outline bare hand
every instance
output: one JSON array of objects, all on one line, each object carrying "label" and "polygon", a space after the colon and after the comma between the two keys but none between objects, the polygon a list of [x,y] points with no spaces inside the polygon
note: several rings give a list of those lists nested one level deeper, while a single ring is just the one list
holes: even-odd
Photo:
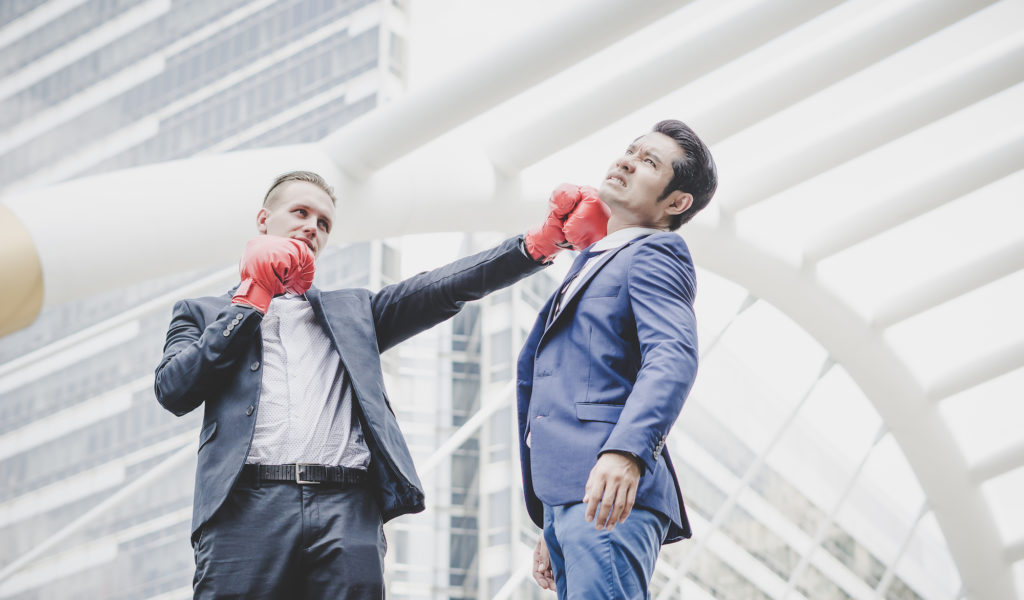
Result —
[{"label": "bare hand", "polygon": [[533,559],[534,564],[533,573],[533,577],[539,586],[543,589],[557,591],[555,581],[552,570],[548,550],[544,541],[543,531],[539,536],[534,552]]},{"label": "bare hand", "polygon": [[617,524],[625,521],[634,505],[640,474],[640,467],[633,458],[616,452],[605,452],[599,458],[589,475],[583,500],[587,505],[585,517],[588,522],[594,521],[596,516],[596,529],[600,530],[606,527],[610,531]]}]

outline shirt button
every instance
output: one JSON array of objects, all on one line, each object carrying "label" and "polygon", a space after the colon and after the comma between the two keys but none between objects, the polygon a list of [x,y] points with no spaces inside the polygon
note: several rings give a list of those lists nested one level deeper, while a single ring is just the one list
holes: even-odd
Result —
[{"label": "shirt button", "polygon": [[254,407],[253,405],[249,405],[246,410],[246,414],[247,416],[251,416],[252,415],[254,411]]},{"label": "shirt button", "polygon": [[258,370],[260,366],[260,362],[258,361],[254,361],[250,366],[251,371],[256,371]]}]

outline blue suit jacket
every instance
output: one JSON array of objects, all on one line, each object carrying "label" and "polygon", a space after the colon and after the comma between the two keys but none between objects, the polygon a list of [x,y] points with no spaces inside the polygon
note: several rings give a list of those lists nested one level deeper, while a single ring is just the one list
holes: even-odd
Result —
[{"label": "blue suit jacket", "polygon": [[[328,335],[350,377],[357,410],[371,454],[370,474],[384,520],[424,509],[422,487],[384,389],[379,353],[457,313],[464,303],[511,284],[542,267],[520,251],[519,238],[511,238],[495,248],[418,275],[375,293],[360,288],[329,291],[309,290],[306,295],[321,326]],[[203,403],[205,410],[199,445],[192,527],[193,535],[216,512],[234,484],[248,455],[258,410],[262,376],[262,314],[251,308],[231,305],[231,294],[180,301],[175,305],[162,358],[156,370],[155,389],[157,400],[174,415],[183,416]]]},{"label": "blue suit jacket", "polygon": [[[691,536],[676,475],[664,443],[695,378],[698,360],[696,326],[692,308],[695,286],[694,270],[685,242],[675,233],[663,232],[639,238],[604,254],[568,298],[563,299],[561,312],[548,324],[555,296],[543,307],[520,355],[517,374],[519,434],[524,491],[530,516],[537,525],[542,527],[543,505],[555,506],[581,502],[586,481],[600,453],[613,449],[637,455],[644,466],[635,505],[665,514],[671,521],[667,542]],[[525,444],[529,433],[531,446]]]}]

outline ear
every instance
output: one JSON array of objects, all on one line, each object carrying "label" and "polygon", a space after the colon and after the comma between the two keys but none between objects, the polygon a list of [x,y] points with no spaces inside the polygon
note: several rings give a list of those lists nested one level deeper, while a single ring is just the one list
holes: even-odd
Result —
[{"label": "ear", "polygon": [[259,210],[257,214],[256,220],[257,224],[257,229],[260,234],[266,234],[268,229],[266,222],[270,214],[267,208],[264,207]]},{"label": "ear", "polygon": [[666,198],[665,209],[666,214],[675,216],[682,213],[689,209],[693,202],[693,198],[692,194],[678,190],[675,190]]}]

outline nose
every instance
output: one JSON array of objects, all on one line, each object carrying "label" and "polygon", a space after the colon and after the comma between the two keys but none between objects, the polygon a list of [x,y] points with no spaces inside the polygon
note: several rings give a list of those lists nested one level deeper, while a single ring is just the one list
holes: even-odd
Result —
[{"label": "nose", "polygon": [[615,166],[622,169],[627,172],[632,173],[635,168],[632,155],[623,155],[616,161]]}]

